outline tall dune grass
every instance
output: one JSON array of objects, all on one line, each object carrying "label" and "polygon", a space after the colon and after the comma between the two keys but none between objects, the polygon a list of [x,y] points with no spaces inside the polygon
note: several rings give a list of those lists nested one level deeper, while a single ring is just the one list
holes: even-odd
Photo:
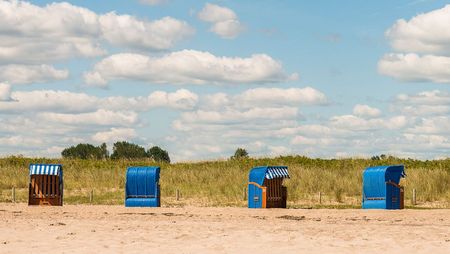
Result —
[{"label": "tall dune grass", "polygon": [[[92,189],[94,193],[93,204],[123,204],[125,177],[125,171],[128,166],[146,165],[161,165],[161,179],[162,205],[167,206],[192,205],[207,206],[246,206],[245,196],[249,170],[254,166],[267,165],[287,165],[292,179],[285,181],[288,191],[289,206],[296,207],[334,206],[339,207],[359,207],[361,200],[362,176],[363,169],[369,166],[381,165],[404,164],[406,168],[407,177],[402,183],[405,187],[406,206],[410,204],[413,189],[417,189],[417,198],[419,206],[445,207],[450,208],[450,160],[435,160],[431,161],[405,160],[394,158],[376,161],[365,159],[313,159],[300,156],[287,156],[285,157],[188,163],[159,164],[148,161],[76,160],[62,159],[35,159],[15,157],[11,157],[0,159],[0,202],[11,202],[11,188],[16,187],[16,200],[20,202],[26,202],[28,197],[28,164],[33,163],[62,163],[64,168],[65,196],[64,203],[79,204],[90,202],[89,195]],[[181,193],[181,198],[178,202],[175,198],[177,188]],[[318,203],[318,192],[322,192],[322,204]]]}]

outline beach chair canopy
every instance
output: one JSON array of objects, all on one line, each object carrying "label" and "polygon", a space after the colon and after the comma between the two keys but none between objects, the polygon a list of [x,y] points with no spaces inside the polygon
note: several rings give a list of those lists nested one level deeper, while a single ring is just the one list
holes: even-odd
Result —
[{"label": "beach chair canopy", "polygon": [[55,175],[60,176],[62,173],[62,166],[59,164],[30,164],[29,169],[29,175]]},{"label": "beach chair canopy", "polygon": [[249,174],[249,180],[250,182],[254,182],[260,185],[263,185],[265,179],[288,178],[290,178],[288,171],[288,167],[284,166],[264,166],[262,167],[256,167],[251,170]]},{"label": "beach chair canopy", "polygon": [[160,190],[159,183],[160,171],[160,167],[129,167],[126,174],[125,205],[131,207],[136,206],[140,207],[145,206],[149,207],[152,206],[159,206],[160,202]]},{"label": "beach chair canopy", "polygon": [[370,167],[366,169],[363,173],[363,188],[364,194],[366,198],[377,197],[386,197],[386,183],[392,183],[396,185],[400,184],[400,179],[406,176],[403,165],[396,165],[394,166],[382,166]]}]

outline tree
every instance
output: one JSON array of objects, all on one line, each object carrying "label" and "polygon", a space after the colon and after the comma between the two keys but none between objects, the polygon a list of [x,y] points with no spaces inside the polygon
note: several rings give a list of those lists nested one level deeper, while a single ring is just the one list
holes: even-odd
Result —
[{"label": "tree", "polygon": [[109,151],[108,151],[106,143],[102,143],[102,145],[100,147],[101,151],[102,159],[106,159],[109,158]]},{"label": "tree", "polygon": [[113,148],[113,152],[111,156],[111,159],[142,159],[147,157],[147,154],[144,148],[138,145],[126,142],[127,141],[120,141],[122,142],[118,142],[114,143]]},{"label": "tree", "polygon": [[97,147],[91,144],[85,144],[79,143],[81,144],[64,149],[61,153],[61,154],[63,158],[82,159],[104,159],[108,158],[108,152],[106,144],[104,143],[100,146]]},{"label": "tree", "polygon": [[170,158],[168,152],[165,150],[164,150],[157,146],[154,146],[148,150],[147,153],[148,157],[158,162],[163,162],[170,163]]},{"label": "tree", "polygon": [[241,148],[237,148],[233,156],[229,157],[232,159],[240,159],[247,158],[249,157],[248,153],[245,149]]},{"label": "tree", "polygon": [[389,158],[390,159],[395,158],[391,156],[388,157],[387,155],[383,154],[379,155],[381,156],[375,155],[377,156],[373,156],[372,155],[371,160],[385,160]]}]

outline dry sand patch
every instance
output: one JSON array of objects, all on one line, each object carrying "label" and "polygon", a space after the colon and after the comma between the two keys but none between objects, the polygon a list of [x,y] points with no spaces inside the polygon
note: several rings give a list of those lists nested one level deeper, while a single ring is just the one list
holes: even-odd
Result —
[{"label": "dry sand patch", "polygon": [[0,253],[36,253],[56,250],[56,253],[231,253],[351,253],[450,253],[450,210],[405,210],[397,211],[344,209],[346,210],[318,209],[277,209],[215,208],[188,207],[180,208],[127,208],[120,206],[107,206],[69,205],[62,207],[29,207],[24,204],[0,204]]}]

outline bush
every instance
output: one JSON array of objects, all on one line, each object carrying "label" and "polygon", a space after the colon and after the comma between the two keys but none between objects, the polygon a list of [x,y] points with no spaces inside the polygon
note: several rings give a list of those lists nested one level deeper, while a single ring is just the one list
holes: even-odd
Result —
[{"label": "bush", "polygon": [[231,159],[240,159],[249,158],[248,152],[244,149],[242,148],[237,148],[237,150],[236,150],[234,155],[229,158]]},{"label": "bush", "polygon": [[79,144],[76,146],[72,146],[63,150],[61,154],[63,158],[80,159],[105,159],[109,157],[109,155],[106,144],[104,142],[102,145],[97,147],[93,145],[89,144]]},{"label": "bush", "polygon": [[153,146],[153,147],[149,149],[147,153],[148,157],[152,159],[157,162],[163,162],[170,163],[170,158],[168,152],[165,150],[164,150],[157,146]]},{"label": "bush", "polygon": [[144,148],[138,145],[126,142],[127,141],[122,141],[120,142],[115,142],[113,148],[113,152],[111,156],[111,159],[142,159],[147,158],[147,154]]}]

